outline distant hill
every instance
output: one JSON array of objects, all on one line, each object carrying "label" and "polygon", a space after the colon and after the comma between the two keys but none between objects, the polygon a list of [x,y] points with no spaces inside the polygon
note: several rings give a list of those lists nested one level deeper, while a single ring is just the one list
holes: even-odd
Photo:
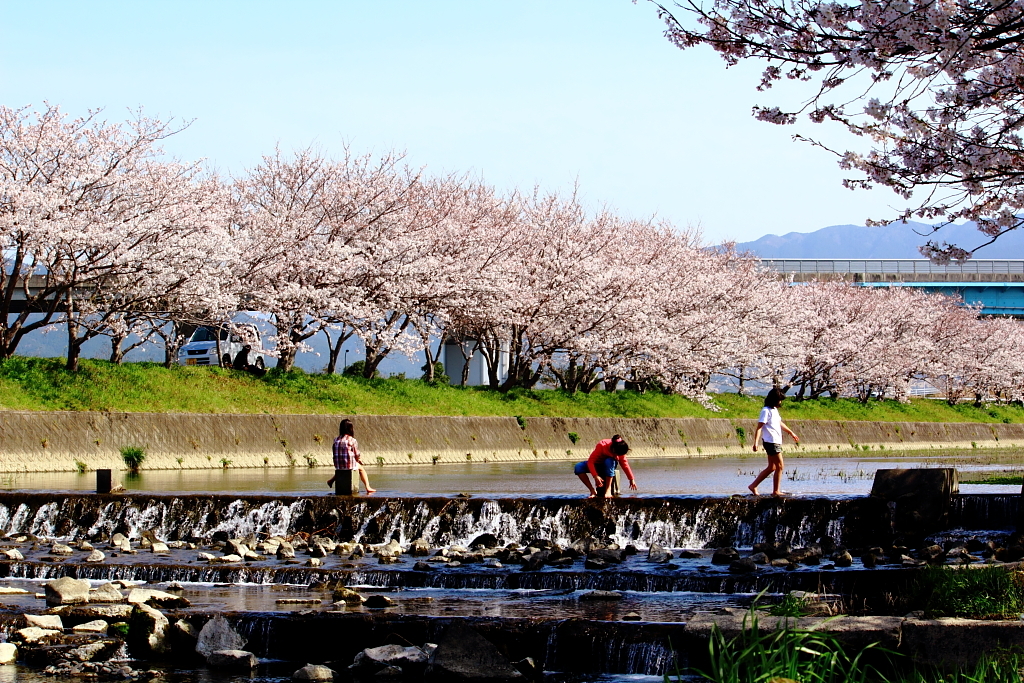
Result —
[{"label": "distant hill", "polygon": [[[886,227],[869,227],[850,225],[831,226],[809,233],[792,232],[781,236],[769,234],[754,241],[736,244],[739,250],[752,252],[762,258],[923,258],[917,248],[927,241],[932,226],[911,222],[906,224],[897,223]],[[1016,230],[998,239],[996,243],[980,249],[975,254],[975,258],[1024,259],[1024,231]],[[944,226],[932,239],[955,244],[969,250],[986,239],[976,228],[974,223]]]}]

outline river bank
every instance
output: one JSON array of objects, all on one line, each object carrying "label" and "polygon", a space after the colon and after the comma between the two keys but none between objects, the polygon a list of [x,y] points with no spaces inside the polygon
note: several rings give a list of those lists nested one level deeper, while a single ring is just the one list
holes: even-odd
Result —
[{"label": "river bank", "polygon": [[[330,467],[331,447],[341,415],[261,415],[83,412],[1,411],[0,416],[0,472],[61,472],[123,467],[120,448],[132,445],[146,449],[145,469],[189,469],[287,467]],[[632,446],[631,459],[677,458],[749,454],[755,419],[697,418],[617,418],[352,416],[367,465],[429,465],[445,463],[484,463],[584,460],[595,442],[614,433],[622,434]],[[788,448],[789,455],[821,453],[835,455],[959,449],[1016,449],[1024,445],[1024,424],[786,420],[802,439],[801,445]]]}]

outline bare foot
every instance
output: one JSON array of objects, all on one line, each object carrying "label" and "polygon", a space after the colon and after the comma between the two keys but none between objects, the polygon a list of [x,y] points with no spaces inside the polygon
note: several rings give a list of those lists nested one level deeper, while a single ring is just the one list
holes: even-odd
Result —
[{"label": "bare foot", "polygon": [[372,494],[376,492],[376,489],[372,489],[370,488],[366,489],[366,495]]},{"label": "bare foot", "polygon": [[589,499],[595,498],[597,495],[597,494],[592,492],[586,497]]},{"label": "bare foot", "polygon": [[750,490],[751,494],[755,496],[758,496],[759,494],[756,487],[753,485],[749,485],[747,490]]},{"label": "bare foot", "polygon": [[776,491],[771,494],[775,497],[785,497],[789,495],[788,493],[781,491]]},{"label": "bare foot", "polygon": [[327,484],[328,488],[333,488],[334,482],[335,481],[332,477],[332,479],[328,480]]}]

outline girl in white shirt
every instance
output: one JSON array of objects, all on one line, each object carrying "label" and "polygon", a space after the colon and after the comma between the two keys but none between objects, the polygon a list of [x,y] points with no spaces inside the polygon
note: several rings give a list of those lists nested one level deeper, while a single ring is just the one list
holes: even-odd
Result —
[{"label": "girl in white shirt", "polygon": [[780,488],[784,465],[782,454],[783,433],[789,434],[797,444],[800,438],[782,421],[778,408],[783,397],[781,392],[774,388],[766,396],[764,403],[753,438],[753,452],[758,451],[758,439],[761,438],[768,461],[768,465],[755,479],[748,487],[753,495],[758,495],[757,486],[770,475],[773,475],[773,495],[778,496],[784,495]]}]

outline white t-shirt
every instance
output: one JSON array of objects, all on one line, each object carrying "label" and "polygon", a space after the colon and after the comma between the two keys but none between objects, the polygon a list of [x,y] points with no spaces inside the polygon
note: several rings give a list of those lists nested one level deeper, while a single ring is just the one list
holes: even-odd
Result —
[{"label": "white t-shirt", "polygon": [[762,441],[780,445],[783,443],[783,436],[781,427],[782,421],[781,416],[777,408],[763,407],[759,416],[758,422],[763,423],[762,434]]}]

